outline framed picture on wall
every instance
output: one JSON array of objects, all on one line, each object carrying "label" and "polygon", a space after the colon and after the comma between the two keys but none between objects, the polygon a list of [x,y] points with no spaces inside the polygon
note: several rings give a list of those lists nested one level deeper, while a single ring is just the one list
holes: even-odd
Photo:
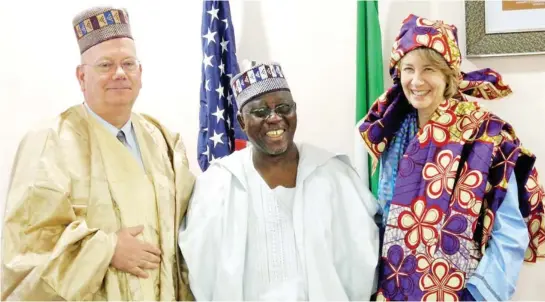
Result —
[{"label": "framed picture on wall", "polygon": [[497,0],[477,1],[465,0],[466,40],[467,57],[499,56],[516,55],[526,55],[545,54],[545,1],[541,0],[518,1],[514,0]]}]

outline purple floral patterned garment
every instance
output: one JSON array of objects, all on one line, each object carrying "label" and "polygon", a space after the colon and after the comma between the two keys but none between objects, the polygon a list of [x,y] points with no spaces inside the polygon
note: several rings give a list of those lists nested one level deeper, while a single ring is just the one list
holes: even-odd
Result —
[{"label": "purple floral patterned garment", "polygon": [[[487,99],[499,98],[511,93],[509,87],[503,84],[499,74],[489,69],[462,74],[459,92],[455,97],[441,103],[429,121],[410,142],[399,164],[399,170],[384,236],[379,278],[377,300],[470,300],[464,285],[476,268],[485,250],[494,221],[494,215],[505,197],[509,176],[514,171],[519,188],[519,208],[527,223],[530,241],[525,260],[532,263],[545,255],[545,225],[543,203],[544,192],[534,166],[535,156],[522,147],[512,127],[506,122],[480,107],[478,103],[466,101],[464,94]],[[397,63],[405,54],[419,47],[427,47],[438,51],[452,68],[459,69],[461,61],[455,26],[410,15],[405,19],[392,51],[390,70],[395,84],[376,101],[360,127],[362,138],[375,160],[379,158],[394,136],[406,114],[412,110],[400,87]]]}]

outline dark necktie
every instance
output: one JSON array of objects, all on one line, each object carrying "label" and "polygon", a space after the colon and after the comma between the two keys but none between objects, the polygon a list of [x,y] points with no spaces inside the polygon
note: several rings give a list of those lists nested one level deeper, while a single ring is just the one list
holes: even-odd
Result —
[{"label": "dark necktie", "polygon": [[117,135],[118,136],[116,136],[119,141],[124,145],[128,147],[128,143],[126,139],[126,137],[123,131],[121,130],[120,130]]}]

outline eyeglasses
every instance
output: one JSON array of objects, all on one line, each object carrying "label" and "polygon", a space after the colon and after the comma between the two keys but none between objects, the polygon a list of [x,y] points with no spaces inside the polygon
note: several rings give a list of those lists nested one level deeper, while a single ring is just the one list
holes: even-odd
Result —
[{"label": "eyeglasses", "polygon": [[101,61],[93,65],[85,64],[81,65],[87,65],[93,67],[96,72],[102,74],[109,74],[116,71],[119,65],[121,66],[125,73],[134,73],[139,70],[140,66],[140,62],[134,58],[126,58],[128,59],[122,60],[120,64],[117,64],[112,61],[107,60]]},{"label": "eyeglasses", "polygon": [[271,115],[274,111],[277,115],[282,116],[289,115],[293,110],[296,106],[295,102],[294,104],[281,104],[272,109],[268,107],[264,107],[255,109],[252,109],[248,112],[251,114],[255,117],[257,118],[268,119]]}]

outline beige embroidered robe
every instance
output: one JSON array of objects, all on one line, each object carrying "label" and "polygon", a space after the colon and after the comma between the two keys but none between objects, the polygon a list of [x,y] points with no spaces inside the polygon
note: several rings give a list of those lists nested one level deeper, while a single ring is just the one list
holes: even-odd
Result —
[{"label": "beige embroidered robe", "polygon": [[[157,300],[168,301],[193,299],[187,283],[187,277],[177,245],[178,226],[185,213],[194,182],[194,177],[189,170],[184,147],[180,137],[170,133],[154,119],[145,115],[133,114],[131,118],[144,165],[144,170],[125,146],[86,111],[82,104],[68,109],[51,124],[29,132],[22,141],[15,159],[7,198],[2,241],[2,300]],[[122,272],[110,266],[117,239],[115,232],[121,228],[144,224],[144,232],[137,238],[158,245],[162,252],[160,269],[147,270],[151,277],[144,279]]]}]

